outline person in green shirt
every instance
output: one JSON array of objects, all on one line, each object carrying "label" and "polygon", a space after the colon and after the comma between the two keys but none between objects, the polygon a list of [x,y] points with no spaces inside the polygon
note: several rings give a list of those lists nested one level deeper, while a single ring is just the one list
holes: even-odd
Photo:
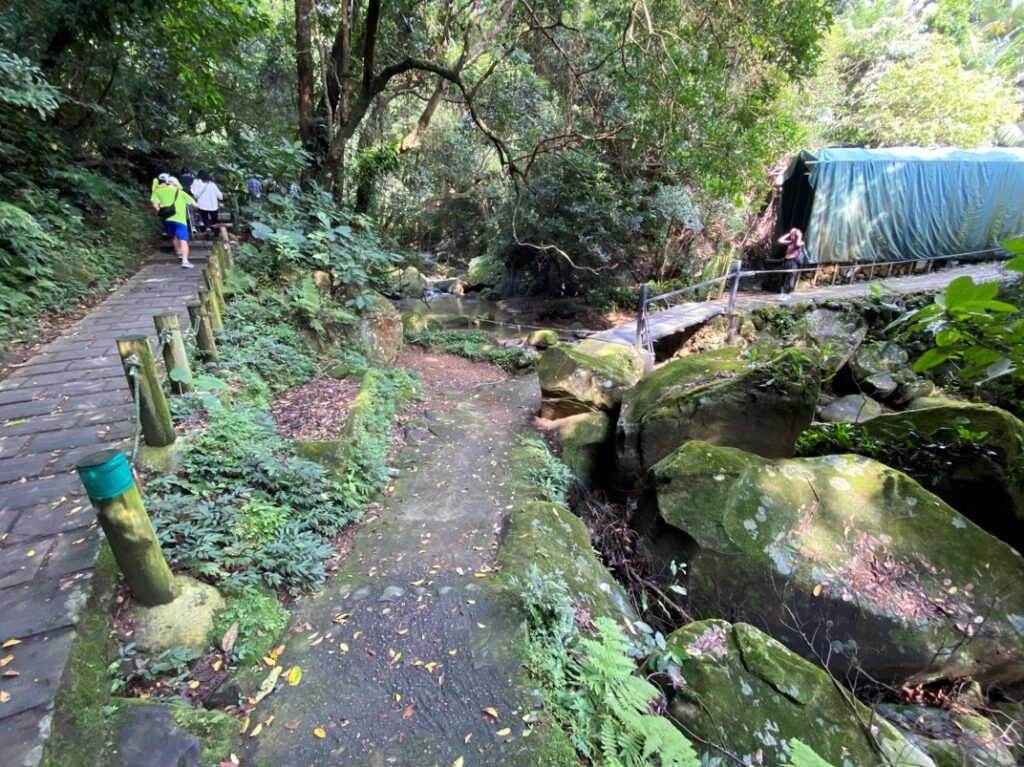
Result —
[{"label": "person in green shirt", "polygon": [[194,199],[180,187],[176,179],[165,173],[158,176],[158,182],[151,195],[151,200],[154,210],[158,211],[162,208],[174,208],[174,214],[164,219],[164,230],[171,237],[174,244],[175,251],[181,259],[181,267],[186,268],[192,268],[193,264],[189,261],[189,229],[187,221],[187,206],[196,204]]}]

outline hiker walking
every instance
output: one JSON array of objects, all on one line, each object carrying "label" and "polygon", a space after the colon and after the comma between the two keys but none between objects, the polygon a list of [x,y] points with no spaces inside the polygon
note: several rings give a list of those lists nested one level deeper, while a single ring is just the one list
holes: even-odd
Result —
[{"label": "hiker walking", "polygon": [[263,189],[260,179],[255,175],[248,178],[247,183],[249,193],[252,198],[257,200],[262,197]]},{"label": "hiker walking", "polygon": [[200,171],[197,178],[190,187],[191,195],[196,201],[202,227],[205,231],[209,231],[217,222],[217,213],[224,195],[207,171]]},{"label": "hiker walking", "polygon": [[188,205],[195,205],[193,197],[182,189],[177,179],[165,173],[158,176],[158,183],[151,196],[151,202],[154,209],[163,221],[165,233],[172,238],[176,254],[181,258],[181,267],[192,269],[193,265],[189,260],[189,248]]},{"label": "hiker walking", "polygon": [[798,276],[798,269],[804,249],[804,241],[802,231],[794,226],[790,231],[779,238],[777,242],[786,246],[782,267],[786,272],[783,277],[779,298],[780,301],[788,301],[790,295],[796,287]]}]

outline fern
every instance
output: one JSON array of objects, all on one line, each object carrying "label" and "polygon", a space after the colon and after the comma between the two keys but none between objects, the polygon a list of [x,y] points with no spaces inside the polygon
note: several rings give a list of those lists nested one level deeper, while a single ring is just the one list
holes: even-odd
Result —
[{"label": "fern", "polygon": [[791,739],[789,743],[791,751],[789,757],[789,762],[783,767],[834,767],[830,763],[821,758],[813,749],[797,739]]}]

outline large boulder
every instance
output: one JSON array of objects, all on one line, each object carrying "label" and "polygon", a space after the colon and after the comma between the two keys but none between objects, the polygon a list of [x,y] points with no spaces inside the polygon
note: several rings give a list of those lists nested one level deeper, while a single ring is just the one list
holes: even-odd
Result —
[{"label": "large boulder", "polygon": [[853,379],[858,382],[866,380],[872,376],[881,374],[898,375],[905,371],[909,363],[909,356],[907,351],[901,347],[891,342],[878,342],[860,346],[850,359],[848,365],[849,371]]},{"label": "large boulder", "polygon": [[[851,428],[846,434],[858,452],[862,452],[906,473],[980,526],[1024,551],[1024,432],[1024,423],[1010,413],[992,406],[952,400],[927,399],[917,401],[926,406],[898,413],[884,414]],[[813,426],[809,431],[829,435],[829,427]]]},{"label": "large boulder", "polygon": [[541,416],[547,418],[559,418],[575,414],[600,410],[611,411],[619,406],[624,391],[640,380],[643,372],[643,362],[632,346],[587,340],[575,346],[561,344],[548,348],[541,357],[538,368],[542,397]]},{"label": "large boulder", "polygon": [[970,676],[985,684],[1009,685],[1024,680],[1024,559],[1008,545],[997,540],[908,477],[871,459],[852,455],[773,461],[735,449],[691,441],[651,469],[653,491],[636,520],[655,559],[688,563],[690,604],[697,615],[722,615],[757,624],[795,651],[819,659],[830,658],[831,669],[839,674],[864,672],[886,683],[916,683]]},{"label": "large boulder", "polygon": [[802,364],[788,353],[764,363],[752,365],[740,359],[736,350],[727,348],[679,358],[661,367],[625,394],[617,427],[616,448],[620,469],[625,477],[637,477],[686,441],[698,440],[745,449],[767,457],[792,456],[796,440],[812,421],[820,388],[820,377],[816,364]]},{"label": "large boulder", "polygon": [[587,612],[592,618],[605,617],[615,620],[635,621],[637,617],[623,589],[601,562],[591,545],[590,536],[584,524],[566,507],[550,503],[535,501],[514,508],[506,517],[502,531],[498,559],[503,575],[524,582],[528,581],[531,567],[538,566],[543,577],[564,583],[578,608]]},{"label": "large boulder", "polygon": [[356,323],[348,328],[349,337],[356,340],[369,362],[385,366],[393,364],[403,344],[403,325],[401,315],[390,301],[378,294],[371,294],[368,306],[362,310]]},{"label": "large boulder", "polygon": [[803,315],[794,325],[792,335],[797,344],[808,346],[816,350],[818,359],[823,369],[830,373],[836,373],[846,364],[862,342],[867,332],[867,324],[858,314],[822,308],[816,308]]},{"label": "large boulder", "polygon": [[912,743],[931,756],[937,767],[960,767],[967,764],[976,767],[1016,767],[1017,763],[1008,746],[1015,741],[1011,738],[1006,742],[992,721],[979,715],[956,713],[942,709],[906,705],[882,704],[875,707],[876,711],[903,732]]},{"label": "large boulder", "polygon": [[697,749],[702,764],[726,764],[721,755],[729,752],[738,764],[780,767],[792,764],[792,740],[798,739],[831,765],[865,767],[878,764],[905,767],[934,767],[934,762],[893,727],[876,716],[849,693],[843,693],[826,673],[751,625],[709,619],[689,624],[668,636],[667,647],[681,658],[682,677],[669,691],[669,714],[681,725]]},{"label": "large boulder", "polygon": [[461,279],[465,292],[477,292],[489,296],[496,296],[505,285],[508,280],[508,269],[499,258],[492,256],[480,256],[472,259],[469,263],[467,274]]},{"label": "large boulder", "polygon": [[602,410],[568,417],[559,421],[558,431],[562,460],[582,483],[588,484],[596,478],[607,474],[614,466],[614,441],[615,425],[610,415]]}]

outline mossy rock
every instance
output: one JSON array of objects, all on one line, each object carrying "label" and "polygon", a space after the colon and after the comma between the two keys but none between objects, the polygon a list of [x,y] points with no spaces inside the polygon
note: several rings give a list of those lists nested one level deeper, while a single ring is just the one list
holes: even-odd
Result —
[{"label": "mossy rock", "polygon": [[853,312],[839,311],[823,308],[816,308],[802,315],[792,328],[792,341],[796,345],[814,349],[819,363],[824,370],[831,373],[836,373],[848,362],[862,342],[867,332],[867,325],[861,317]]},{"label": "mossy rock", "polygon": [[[734,755],[740,763],[779,767],[790,764],[790,742],[797,738],[830,764],[862,767],[879,764],[921,767],[934,767],[934,762],[889,724],[872,716],[872,712],[840,689],[826,673],[751,625],[708,620],[689,624],[668,636],[668,648],[680,654],[683,683],[669,689],[669,712],[690,737],[703,764],[719,764],[723,751]],[[863,723],[870,721],[873,738]]]},{"label": "mossy rock", "polygon": [[427,280],[415,266],[408,266],[405,270],[401,271],[397,279],[397,291],[401,296],[416,298],[421,297],[430,285]]},{"label": "mossy rock", "polygon": [[558,430],[562,460],[582,483],[589,484],[600,476],[604,476],[614,468],[614,443],[615,425],[611,415],[602,411],[597,411],[568,417],[559,421]]},{"label": "mossy rock", "polygon": [[[1011,414],[994,406],[930,398],[914,409],[898,413],[884,414],[851,428],[853,438],[872,446],[870,455],[907,474],[986,530],[1021,550],[1024,545],[1024,423]],[[821,431],[823,427],[811,427],[810,432]]]},{"label": "mossy rock", "polygon": [[716,444],[742,448],[767,457],[792,456],[797,438],[811,423],[820,388],[820,375],[816,364],[802,364],[798,358],[789,354],[753,367],[741,359],[735,349],[720,349],[677,359],[663,366],[624,394],[616,435],[616,449],[620,470],[625,477],[638,478],[658,461],[687,441],[698,439]]},{"label": "mossy rock", "polygon": [[1006,686],[1024,681],[1024,561],[1017,552],[981,529],[907,476],[873,460],[851,455],[772,461],[735,449],[691,441],[653,467],[650,475],[653,491],[640,508],[636,523],[656,560],[687,563],[690,606],[698,616],[729,614],[759,626],[797,652],[816,658],[829,658],[839,676],[860,670],[885,683],[910,684],[970,676],[982,683]]},{"label": "mossy rock", "polygon": [[643,372],[643,362],[631,346],[593,341],[584,341],[576,346],[561,344],[548,348],[541,357],[538,368],[542,397],[541,416],[548,418],[559,418],[571,415],[599,410],[611,411],[618,407],[624,391],[639,381]]},{"label": "mossy rock", "polygon": [[380,294],[371,293],[367,306],[362,309],[355,324],[344,325],[332,330],[340,334],[339,342],[363,350],[368,362],[385,366],[393,364],[403,344],[402,317],[393,304]]},{"label": "mossy rock", "polygon": [[136,767],[140,765],[174,765],[180,767],[212,767],[229,758],[239,726],[237,720],[225,713],[192,708],[171,703],[156,703],[134,700],[120,700],[111,721],[111,730],[103,763],[112,767]]},{"label": "mossy rock", "polygon": [[508,270],[504,263],[496,257],[490,256],[480,256],[472,259],[469,263],[467,273],[461,280],[467,292],[478,292],[488,296],[496,296],[508,279]]},{"label": "mossy rock", "polygon": [[543,576],[562,580],[577,604],[594,618],[603,617],[633,621],[637,618],[623,589],[601,562],[592,547],[589,534],[584,524],[567,508],[555,504],[537,501],[520,505],[509,512],[502,531],[498,562],[504,575],[524,580],[531,565],[536,565]]},{"label": "mossy rock", "polygon": [[215,613],[225,608],[225,601],[215,587],[184,575],[176,575],[173,581],[174,600],[167,604],[150,607],[135,604],[131,615],[136,625],[134,641],[141,650],[150,653],[158,653],[173,647],[187,647],[200,654],[208,648],[208,636],[213,628]]},{"label": "mossy rock", "polygon": [[530,333],[527,338],[527,344],[541,351],[557,344],[559,340],[557,332],[549,329],[537,330]]},{"label": "mossy rock", "polygon": [[991,720],[981,716],[964,715],[941,709],[906,705],[882,704],[875,706],[875,711],[904,733],[910,742],[931,756],[937,767],[960,767],[964,765],[973,765],[977,767],[1015,767],[1017,762]]}]

